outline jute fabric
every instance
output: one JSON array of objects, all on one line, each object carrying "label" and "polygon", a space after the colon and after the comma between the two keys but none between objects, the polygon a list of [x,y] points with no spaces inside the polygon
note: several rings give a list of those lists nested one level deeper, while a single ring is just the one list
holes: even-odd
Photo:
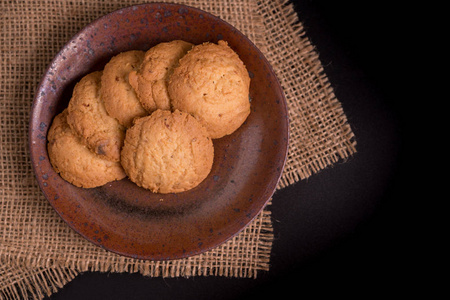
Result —
[{"label": "jute fabric", "polygon": [[[113,272],[138,272],[146,276],[178,277],[203,276],[219,276],[256,278],[259,272],[269,271],[273,236],[270,202],[257,218],[236,237],[212,250],[196,256],[172,261],[142,261],[120,256],[104,250],[83,239],[62,221],[43,196],[33,175],[27,142],[29,116],[34,93],[46,68],[61,47],[75,34],[85,26],[99,17],[123,7],[146,2],[129,0],[116,1],[86,0],[63,1],[55,0],[12,1],[0,0],[0,120],[1,124],[0,163],[0,299],[41,299],[57,291],[81,272],[90,271]],[[315,50],[309,41],[291,3],[285,0],[181,0],[177,2],[199,8],[218,16],[233,25],[250,38],[263,52],[273,67],[285,92],[290,114],[290,142],[288,160],[278,188],[280,189],[306,178],[339,161],[344,161],[356,152],[356,141],[341,104],[335,96]]]}]

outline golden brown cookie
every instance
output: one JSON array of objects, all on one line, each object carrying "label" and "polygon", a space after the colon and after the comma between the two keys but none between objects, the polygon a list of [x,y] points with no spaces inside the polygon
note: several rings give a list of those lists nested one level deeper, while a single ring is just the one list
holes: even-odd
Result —
[{"label": "golden brown cookie", "polygon": [[225,41],[219,41],[218,44],[206,43],[194,46],[179,62],[179,66],[175,68],[169,80],[168,90],[173,108],[190,113],[204,124],[213,139],[222,137],[231,133],[241,126],[250,113],[249,93],[250,79],[246,67],[237,54],[228,45]]},{"label": "golden brown cookie", "polygon": [[146,53],[142,64],[139,70],[133,71],[129,74],[129,81],[135,90],[142,105],[149,113],[159,109],[169,110],[171,108],[170,103],[170,99],[167,90],[167,83],[169,76],[172,72],[174,66],[178,64],[179,59],[185,55],[193,46],[193,44],[180,40],[173,40],[175,41],[161,43],[149,49]]},{"label": "golden brown cookie", "polygon": [[214,154],[213,144],[204,127],[193,117],[187,113],[178,111],[157,110],[150,115],[136,120],[134,125],[127,130],[124,146],[121,155],[121,162],[130,180],[138,185],[154,192],[165,193],[173,193],[185,191],[193,188],[205,179],[209,173],[213,164]]},{"label": "golden brown cookie", "polygon": [[148,114],[140,103],[134,90],[129,82],[129,73],[134,70],[138,69],[143,60],[145,52],[143,51],[132,50],[130,51],[123,52],[113,57],[104,67],[101,83],[101,96],[108,114],[118,120],[120,124],[126,127],[131,127],[134,118],[144,116]]},{"label": "golden brown cookie", "polygon": [[102,71],[96,71],[85,76],[78,82],[74,88],[71,100],[69,100],[67,121],[72,130],[82,138],[90,150],[106,159],[114,161],[120,161],[120,153],[125,135],[125,128],[114,118],[108,115],[100,96],[101,79]]},{"label": "golden brown cookie", "polygon": [[55,170],[62,178],[76,186],[86,188],[91,188],[104,185],[109,182],[122,179],[126,176],[120,162],[113,162],[102,158],[91,151],[87,147],[71,129],[67,122],[67,108],[62,113],[58,114],[54,119],[48,133],[48,151],[51,164]]}]

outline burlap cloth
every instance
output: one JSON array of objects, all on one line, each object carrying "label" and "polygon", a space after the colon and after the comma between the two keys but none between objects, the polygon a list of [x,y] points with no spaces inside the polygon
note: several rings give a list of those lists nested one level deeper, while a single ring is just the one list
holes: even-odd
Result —
[{"label": "burlap cloth", "polygon": [[[255,220],[239,235],[214,249],[200,255],[184,259],[171,261],[141,261],[113,254],[89,243],[72,230],[62,221],[42,195],[33,175],[27,144],[29,114],[35,90],[48,64],[63,45],[82,28],[97,18],[122,7],[144,2],[129,0],[117,1],[85,0],[61,1],[57,0],[15,1],[0,0],[0,112],[1,116],[0,173],[0,298],[13,299],[31,298],[40,299],[55,292],[83,271],[138,272],[147,276],[182,277],[197,276],[222,276],[255,278],[260,271],[269,271],[273,232],[270,211],[271,202]],[[179,2],[206,10],[232,24],[249,37],[264,53],[274,68],[285,92],[290,112],[290,134],[291,140],[288,159],[284,173],[278,187],[284,188],[354,154],[356,142],[340,103],[335,96],[316,53],[305,34],[292,5],[286,0],[180,0]]]}]

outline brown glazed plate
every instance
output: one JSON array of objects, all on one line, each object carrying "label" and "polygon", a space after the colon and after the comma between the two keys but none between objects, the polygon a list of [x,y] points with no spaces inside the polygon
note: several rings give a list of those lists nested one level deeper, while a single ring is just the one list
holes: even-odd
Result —
[{"label": "brown glazed plate", "polygon": [[[29,138],[30,153],[35,174],[42,192],[59,215],[70,227],[89,241],[105,249],[121,255],[140,259],[161,260],[178,259],[198,254],[215,247],[236,235],[256,217],[272,196],[283,171],[288,149],[288,113],[283,91],[268,61],[249,39],[229,24],[210,14],[195,8],[176,4],[153,3],[126,7],[99,18],[76,34],[58,53],[47,69],[36,92],[30,117]],[[157,43],[180,39],[196,44],[208,41],[226,40],[245,63],[251,77],[250,97],[251,103],[251,113],[245,123],[234,133],[221,139],[214,140],[215,160],[209,176],[193,190],[174,194],[157,194],[141,188],[126,179],[109,183],[100,187],[89,189],[78,188],[64,181],[52,168],[47,151],[47,133],[54,117],[68,105],[74,85],[86,74],[95,70],[101,70],[111,57],[121,52],[134,49],[147,50]]]}]

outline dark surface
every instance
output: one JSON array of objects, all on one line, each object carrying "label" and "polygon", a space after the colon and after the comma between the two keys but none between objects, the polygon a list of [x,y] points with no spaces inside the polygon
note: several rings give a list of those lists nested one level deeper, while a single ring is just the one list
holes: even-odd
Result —
[{"label": "dark surface", "polygon": [[395,13],[386,1],[376,2],[336,1],[294,1],[307,35],[316,47],[329,79],[343,107],[357,139],[357,153],[347,161],[335,165],[276,193],[271,207],[275,237],[272,253],[270,272],[260,273],[257,279],[241,279],[216,277],[172,278],[146,278],[137,274],[113,274],[87,273],[80,275],[51,297],[52,299],[264,299],[282,292],[293,292],[299,299],[311,292],[318,296],[325,294],[335,296],[360,296],[365,300],[368,296],[401,295],[416,287],[410,286],[406,290],[402,284],[404,265],[404,239],[406,228],[402,215],[403,170],[404,162],[402,117],[400,108],[402,99],[397,97],[393,88],[396,81],[396,72],[392,72],[392,63],[395,59],[397,28],[394,18]]}]

